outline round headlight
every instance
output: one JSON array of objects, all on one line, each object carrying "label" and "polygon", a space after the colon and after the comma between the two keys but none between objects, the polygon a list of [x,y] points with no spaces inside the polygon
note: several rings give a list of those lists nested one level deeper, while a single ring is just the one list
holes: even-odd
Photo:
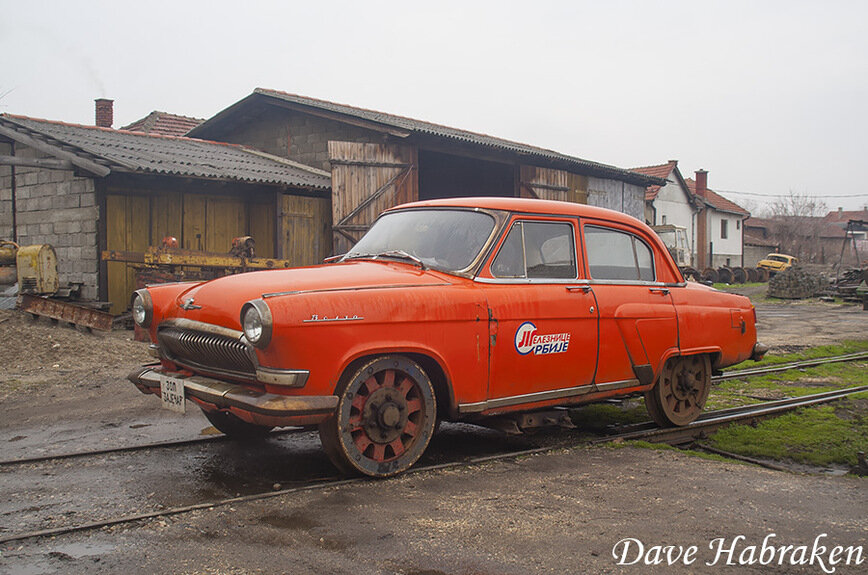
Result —
[{"label": "round headlight", "polygon": [[153,314],[153,305],[149,293],[145,290],[139,290],[134,293],[131,306],[132,314],[134,322],[141,327],[146,328],[150,325]]},{"label": "round headlight", "polygon": [[241,323],[243,332],[246,339],[255,346],[262,348],[268,345],[271,338],[272,317],[269,309],[263,300],[255,300],[250,302],[245,303],[241,312]]}]

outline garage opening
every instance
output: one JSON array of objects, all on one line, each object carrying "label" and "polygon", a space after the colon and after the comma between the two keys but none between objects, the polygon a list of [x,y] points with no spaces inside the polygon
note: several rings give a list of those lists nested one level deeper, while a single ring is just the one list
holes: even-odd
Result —
[{"label": "garage opening", "polygon": [[419,150],[419,176],[419,200],[474,196],[515,197],[515,182],[514,169],[512,165],[423,150]]}]

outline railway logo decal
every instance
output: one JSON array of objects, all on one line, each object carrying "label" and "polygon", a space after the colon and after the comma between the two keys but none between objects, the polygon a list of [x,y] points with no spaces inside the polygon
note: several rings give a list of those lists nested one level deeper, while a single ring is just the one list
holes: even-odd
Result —
[{"label": "railway logo decal", "polygon": [[570,333],[547,334],[539,334],[537,328],[533,323],[528,321],[521,324],[516,332],[514,341],[517,352],[521,355],[529,355],[532,351],[534,355],[543,355],[566,352],[568,348],[570,339]]}]

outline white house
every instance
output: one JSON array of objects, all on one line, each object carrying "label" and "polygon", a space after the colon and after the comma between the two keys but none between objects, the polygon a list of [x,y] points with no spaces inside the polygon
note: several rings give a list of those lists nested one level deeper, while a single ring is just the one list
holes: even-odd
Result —
[{"label": "white house", "polygon": [[695,172],[696,180],[687,178],[686,182],[691,192],[703,201],[704,207],[697,217],[696,234],[696,267],[700,269],[707,267],[736,266],[743,267],[744,263],[743,251],[744,241],[744,220],[750,217],[750,213],[740,206],[707,188],[707,171],[699,169]]},{"label": "white house", "polygon": [[[688,255],[685,259],[685,264],[694,265],[695,260],[696,230],[696,216],[702,207],[702,203],[689,188],[679,169],[677,160],[671,160],[664,164],[635,168],[630,171],[665,179],[667,184],[661,186],[657,185],[647,186],[645,193],[645,219],[647,224],[651,226],[674,226],[685,229],[686,234]],[[667,238],[662,239],[669,245]]]}]

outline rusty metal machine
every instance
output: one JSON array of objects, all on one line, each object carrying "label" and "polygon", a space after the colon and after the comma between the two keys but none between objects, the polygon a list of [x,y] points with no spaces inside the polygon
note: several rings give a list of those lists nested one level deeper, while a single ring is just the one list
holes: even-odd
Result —
[{"label": "rusty metal machine", "polygon": [[71,325],[79,325],[90,329],[111,330],[113,319],[111,315],[89,307],[75,304],[50,296],[57,296],[61,290],[66,297],[73,291],[69,287],[61,288],[59,280],[57,255],[52,245],[46,244],[20,246],[10,241],[0,241],[0,284],[11,285],[18,283],[18,295],[17,308],[31,314],[34,318],[47,317],[55,322],[63,321]]}]

